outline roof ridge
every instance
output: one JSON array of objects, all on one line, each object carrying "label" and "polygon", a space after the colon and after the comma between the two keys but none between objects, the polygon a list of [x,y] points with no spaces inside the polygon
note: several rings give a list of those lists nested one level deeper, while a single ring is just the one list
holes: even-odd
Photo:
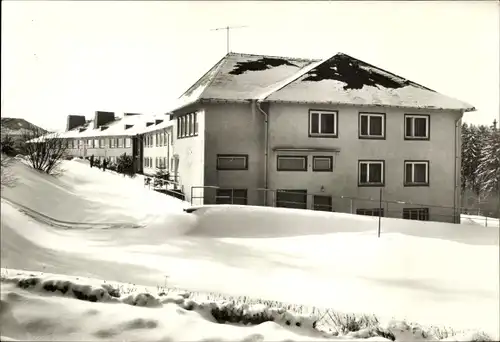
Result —
[{"label": "roof ridge", "polygon": [[235,52],[231,52],[228,54],[243,56],[262,57],[275,58],[279,58],[292,60],[311,61],[318,61],[321,59],[317,59],[298,57],[283,56],[273,55],[257,54],[247,53]]},{"label": "roof ridge", "polygon": [[308,72],[325,62],[325,60],[328,60],[332,57],[316,61],[310,63],[309,65],[305,66],[289,77],[282,80],[276,83],[274,88],[260,95],[257,100],[262,101],[274,93],[285,87],[296,80],[303,75]]}]

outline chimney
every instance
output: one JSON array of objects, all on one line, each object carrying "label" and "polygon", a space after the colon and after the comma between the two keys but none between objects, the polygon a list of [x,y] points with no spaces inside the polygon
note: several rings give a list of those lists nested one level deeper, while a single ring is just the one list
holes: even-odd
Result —
[{"label": "chimney", "polygon": [[71,130],[79,126],[81,126],[85,124],[86,123],[85,116],[77,115],[68,115],[67,119],[67,123],[66,130],[67,131]]},{"label": "chimney", "polygon": [[95,111],[94,124],[94,129],[100,128],[101,126],[113,121],[114,121],[115,117],[114,116],[114,112]]},{"label": "chimney", "polygon": [[157,125],[161,123],[162,122],[164,121],[161,119],[156,119],[155,121],[155,125]]}]

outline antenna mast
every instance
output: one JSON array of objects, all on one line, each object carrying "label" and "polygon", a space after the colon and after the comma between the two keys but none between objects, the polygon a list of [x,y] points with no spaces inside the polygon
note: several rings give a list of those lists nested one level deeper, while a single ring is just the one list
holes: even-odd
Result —
[{"label": "antenna mast", "polygon": [[226,35],[227,53],[231,52],[230,51],[230,30],[233,29],[244,28],[249,26],[227,26],[225,27],[215,28],[210,31],[213,31],[226,30]]}]

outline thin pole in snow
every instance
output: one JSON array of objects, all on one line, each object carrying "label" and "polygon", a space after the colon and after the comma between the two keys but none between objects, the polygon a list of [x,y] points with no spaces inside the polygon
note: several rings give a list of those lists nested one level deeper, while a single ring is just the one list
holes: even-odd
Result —
[{"label": "thin pole in snow", "polygon": [[378,236],[380,239],[381,231],[381,225],[382,207],[382,188],[380,188],[379,203],[379,211],[378,228]]},{"label": "thin pole in snow", "polygon": [[231,52],[230,51],[230,30],[233,29],[244,28],[249,26],[227,26],[225,27],[215,28],[210,31],[213,31],[226,30],[226,43],[227,53]]}]

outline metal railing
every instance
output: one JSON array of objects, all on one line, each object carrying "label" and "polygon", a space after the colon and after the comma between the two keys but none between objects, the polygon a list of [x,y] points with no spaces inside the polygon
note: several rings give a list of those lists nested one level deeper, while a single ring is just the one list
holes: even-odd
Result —
[{"label": "metal railing", "polygon": [[190,201],[192,206],[207,204],[225,204],[248,205],[279,207],[357,214],[372,216],[385,217],[429,221],[441,221],[455,223],[460,223],[462,214],[475,214],[471,217],[465,216],[462,222],[494,227],[499,225],[498,213],[481,211],[477,216],[478,208],[457,207],[442,205],[412,202],[407,200],[400,200],[389,197],[381,188],[377,197],[367,197],[337,196],[324,193],[311,193],[300,191],[288,191],[272,189],[237,189],[223,188],[216,186],[192,186],[190,192]]}]

